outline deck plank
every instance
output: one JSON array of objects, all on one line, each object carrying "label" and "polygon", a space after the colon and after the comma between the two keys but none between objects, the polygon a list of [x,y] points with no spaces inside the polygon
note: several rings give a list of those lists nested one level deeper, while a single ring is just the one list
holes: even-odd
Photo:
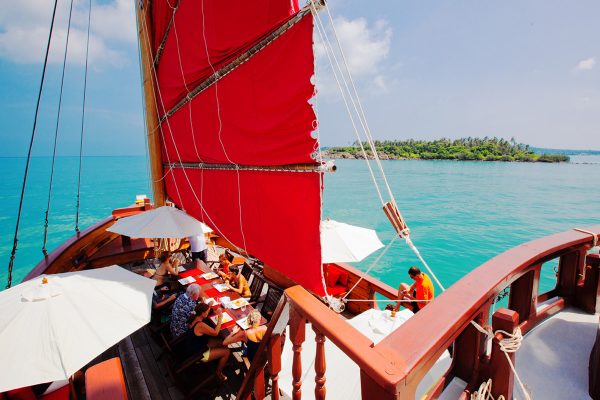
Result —
[{"label": "deck plank", "polygon": [[130,398],[138,400],[152,400],[141,368],[134,347],[131,336],[126,338],[119,343],[119,351],[128,390]]},{"label": "deck plank", "polygon": [[135,347],[135,349],[147,386],[150,396],[152,400],[171,400],[171,398],[167,389],[170,385],[160,371],[148,344],[144,344],[146,345]]}]

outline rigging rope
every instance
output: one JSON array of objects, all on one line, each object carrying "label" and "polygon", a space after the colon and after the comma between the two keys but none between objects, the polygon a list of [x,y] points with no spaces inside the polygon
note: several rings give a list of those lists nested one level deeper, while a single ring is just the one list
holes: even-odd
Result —
[{"label": "rigging rope", "polygon": [[[469,400],[495,400],[491,393],[492,383],[492,379],[488,379],[486,382],[482,382],[477,392],[472,393]],[[497,400],[505,400],[505,397],[502,395],[500,395]]]},{"label": "rigging rope", "polygon": [[[341,54],[343,70],[333,48],[320,17],[316,11],[314,0],[310,1],[313,14],[318,23],[317,30],[326,48],[326,53],[332,66],[332,70],[357,138],[358,144],[360,147],[373,181],[382,205],[385,207],[386,205],[378,183],[370,164],[366,151],[362,143],[361,137],[354,120],[353,113],[348,103],[346,96],[348,97],[365,135],[376,164],[379,168],[380,173],[392,204],[402,225],[407,226],[398,209],[396,201],[388,181],[380,159],[367,122],[365,113],[353,79],[348,66],[347,60],[338,37],[329,7],[325,5],[339,53]],[[424,259],[410,238],[408,231],[391,220],[400,237],[404,238],[408,246],[415,254],[441,289],[442,291],[446,290],[440,281]],[[342,87],[337,71],[338,71],[345,88]],[[350,86],[345,78],[347,76],[350,81]]]},{"label": "rigging rope", "polygon": [[12,284],[12,274],[18,243],[18,233],[25,191],[32,151],[35,135],[38,116],[40,103],[47,66],[49,51],[54,25],[58,0],[55,0],[53,8],[53,12],[46,49],[42,75],[39,88],[37,101],[32,132],[27,156],[26,163],[18,211],[12,250],[8,268],[8,275],[7,288],[10,288]]},{"label": "rigging rope", "polygon": [[51,199],[53,183],[53,178],[55,166],[56,152],[58,135],[59,131],[62,102],[64,82],[66,67],[66,63],[68,52],[68,48],[73,6],[73,0],[71,0],[70,5],[66,38],[62,67],[57,115],[54,138],[52,159],[47,202],[47,207],[45,213],[44,230],[42,251],[45,257],[48,255],[46,247],[49,221],[49,216],[51,204]]},{"label": "rigging rope", "polygon": [[591,235],[593,239],[593,242],[592,247],[596,247],[598,244],[598,237],[596,233],[579,228],[574,228],[573,230]]},{"label": "rigging rope", "polygon": [[[236,166],[237,188],[238,189],[237,193],[239,216],[239,221],[240,231],[242,238],[242,242],[245,252],[247,248],[243,225],[243,220],[242,216],[243,214],[241,196],[240,171],[237,167],[239,165],[230,158],[222,139],[222,129],[223,125],[221,117],[221,112],[218,87],[219,89],[219,83],[217,80],[214,84],[215,97],[217,112],[217,116],[219,123],[219,127],[217,135],[219,142],[220,143],[224,154],[228,162]],[[206,28],[204,6],[204,0],[201,0],[202,20],[202,32],[206,57],[213,73],[216,74],[216,70],[211,60],[209,52],[205,29]]]},{"label": "rigging rope", "polygon": [[[207,217],[209,225],[213,228],[218,229],[218,226],[204,207],[202,203],[195,192],[194,187],[188,176],[185,167],[182,172],[193,196],[204,214]],[[167,128],[172,141],[178,161],[181,163],[181,158],[177,144],[174,138],[169,119],[165,119],[167,124]],[[158,84],[155,87],[157,96],[155,96],[154,105],[158,116],[159,113],[159,100],[164,110],[164,102],[162,98],[162,93]],[[147,44],[148,48],[150,48],[149,30],[145,18],[142,18],[143,29],[144,33],[144,38]],[[145,55],[150,59],[149,64],[155,82],[158,82],[158,78],[156,68],[152,66],[151,57],[149,53]],[[155,129],[160,136],[162,142],[166,149],[166,139],[165,139],[162,126]],[[181,198],[176,179],[173,179],[177,194]],[[234,242],[221,232],[220,231],[222,237],[230,243]],[[248,254],[244,250],[236,246],[240,253]],[[168,151],[167,154],[167,161],[170,163]]]},{"label": "rigging rope", "polygon": [[76,211],[75,231],[79,234],[80,197],[81,178],[82,170],[82,158],[83,146],[84,132],[85,110],[86,99],[87,79],[88,69],[89,47],[89,43],[91,20],[92,0],[89,0],[88,21],[87,33],[85,66],[84,79],[83,96],[82,107],[81,128],[79,152],[79,158],[78,179],[77,188]]},{"label": "rigging rope", "polygon": [[[347,99],[346,96],[348,96],[341,86],[340,79],[344,79],[335,54],[327,35],[326,30],[320,18],[313,0],[311,0],[310,5],[314,18],[317,22],[317,31],[327,50],[330,50],[325,52],[332,67],[332,71],[347,111],[348,115],[359,145],[363,154],[366,154],[363,147],[359,132]],[[378,185],[370,163],[365,156],[366,163],[372,178],[375,183],[375,188],[382,204],[386,203],[385,202]],[[335,70],[333,59],[338,67],[341,77],[338,77],[338,71]]]},{"label": "rigging rope", "polygon": [[[137,42],[138,50],[138,61],[141,85],[140,86],[140,97],[145,100],[145,93],[143,81],[144,81],[144,69],[142,47],[142,43],[143,37],[140,31],[142,26],[139,19],[140,14],[136,9],[136,25],[138,29],[138,38]],[[153,179],[152,175],[149,154],[148,150],[144,152],[145,156],[146,166],[147,182],[148,188],[147,186],[148,193],[153,193]],[[150,128],[148,124],[148,115],[146,106],[142,106],[144,125],[148,133],[144,135],[145,149],[149,149],[149,135],[153,135],[157,132],[150,132]]]},{"label": "rigging rope", "polygon": [[377,265],[380,260],[387,252],[391,247],[398,237],[397,235],[394,235],[392,239],[389,243],[385,248],[372,263],[369,267],[362,275],[357,281],[354,285],[342,298],[344,301],[347,297],[358,285],[370,271],[375,265]]},{"label": "rigging rope", "polygon": [[486,335],[493,340],[496,334],[500,334],[504,337],[498,343],[501,351],[503,352],[513,373],[516,378],[522,392],[525,397],[525,400],[531,400],[531,395],[521,380],[508,353],[515,353],[521,346],[523,339],[522,333],[520,327],[518,327],[511,333],[502,330],[498,330],[492,333],[491,329],[485,329],[475,321],[471,321],[471,324],[480,332]]}]

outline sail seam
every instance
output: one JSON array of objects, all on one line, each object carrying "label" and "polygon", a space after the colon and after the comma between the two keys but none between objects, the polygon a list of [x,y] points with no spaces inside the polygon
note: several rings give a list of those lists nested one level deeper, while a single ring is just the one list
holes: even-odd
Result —
[{"label": "sail seam", "polygon": [[[216,229],[220,229],[207,211],[198,197],[184,167],[182,171],[189,188],[196,201],[204,214],[208,219],[209,224]],[[171,169],[165,173],[161,179],[165,179],[169,171],[172,175],[171,179],[172,179],[176,190],[178,199],[180,200],[182,209],[184,209],[183,199],[180,194],[178,185],[172,169]],[[150,47],[149,29],[145,18],[141,18],[142,27],[141,32],[143,32],[144,38]],[[163,108],[164,106],[160,86],[156,85],[156,91],[157,95],[154,99],[155,107],[158,113],[159,105],[159,101]],[[165,148],[166,148],[166,140],[162,125],[158,125],[155,129],[155,132],[148,134],[158,134]],[[169,121],[167,119],[167,128],[174,146],[177,158],[181,160],[176,142],[175,142]],[[156,71],[151,61],[151,55],[148,53],[149,64],[152,75],[156,82],[158,78]],[[233,241],[221,232],[220,233],[223,238],[233,244]],[[166,155],[169,160],[169,154],[167,151]],[[247,254],[244,249],[241,253]],[[238,250],[242,250],[237,246]]]},{"label": "sail seam", "polygon": [[306,7],[292,17],[278,28],[263,39],[236,58],[231,62],[215,72],[209,77],[187,93],[185,97],[182,99],[162,117],[158,120],[160,125],[167,119],[198,95],[230,73],[238,67],[247,61],[274,41],[296,24],[311,12],[310,8]]},{"label": "sail seam", "polygon": [[314,172],[318,173],[333,172],[337,169],[332,162],[328,162],[320,164],[297,164],[277,166],[257,166],[233,164],[221,164],[199,163],[173,162],[168,162],[163,164],[163,168],[182,168],[208,170],[254,171],[273,172]]},{"label": "sail seam", "polygon": [[173,8],[173,12],[168,25],[156,53],[156,56],[153,62],[155,70],[157,69],[161,57],[169,34],[175,18],[176,13],[181,2],[181,0],[178,0],[176,4]]}]

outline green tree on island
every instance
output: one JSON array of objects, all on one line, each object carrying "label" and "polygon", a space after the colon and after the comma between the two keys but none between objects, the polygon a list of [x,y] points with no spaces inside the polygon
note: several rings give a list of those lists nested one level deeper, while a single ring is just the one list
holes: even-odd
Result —
[{"label": "green tree on island", "polygon": [[[444,138],[432,141],[427,141],[410,139],[402,141],[375,141],[375,148],[382,159],[421,159],[493,161],[545,162],[564,162],[569,161],[569,156],[557,154],[536,154],[528,145],[517,143],[513,136],[509,141],[502,138],[490,137],[480,138],[463,138],[452,140]],[[364,158],[357,140],[351,147],[336,147],[327,149],[324,155],[334,158]],[[365,150],[368,158],[372,158],[371,150]],[[368,144],[364,141],[363,148],[368,149]]]}]

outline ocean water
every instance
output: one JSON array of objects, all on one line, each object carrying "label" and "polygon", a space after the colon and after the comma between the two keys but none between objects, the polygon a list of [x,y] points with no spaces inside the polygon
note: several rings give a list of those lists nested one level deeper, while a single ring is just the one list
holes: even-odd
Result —
[{"label": "ocean water", "polygon": [[[573,157],[571,163],[564,164],[434,161],[384,161],[383,165],[400,209],[412,232],[413,241],[443,284],[448,287],[474,268],[496,255],[526,241],[573,228],[600,224],[600,186],[597,181],[600,170],[600,156]],[[145,157],[85,157],[84,162],[81,195],[80,229],[110,214],[113,209],[133,203],[136,194],[150,194]],[[326,175],[323,215],[339,221],[375,229],[385,245],[393,238],[393,230],[384,214],[364,161],[354,160],[336,160],[337,172]],[[32,160],[19,237],[19,247],[15,263],[13,282],[18,283],[42,257],[43,225],[48,193],[48,183],[51,159],[40,157]],[[56,173],[53,188],[47,248],[51,250],[74,233],[78,157],[59,157],[56,162]],[[21,158],[0,158],[0,168],[4,172],[0,189],[0,287],[5,287],[25,160]],[[397,240],[371,270],[372,275],[393,286],[408,279],[407,268],[420,263],[403,241]],[[370,268],[378,253],[355,265],[362,270]],[[541,286],[549,288],[552,283],[550,273]]]}]

